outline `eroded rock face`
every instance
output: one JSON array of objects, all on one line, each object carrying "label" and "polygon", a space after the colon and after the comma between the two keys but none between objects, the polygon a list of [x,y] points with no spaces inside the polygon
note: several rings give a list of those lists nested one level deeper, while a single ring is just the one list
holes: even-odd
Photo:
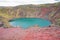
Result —
[{"label": "eroded rock face", "polygon": [[[16,6],[16,7],[2,7],[0,8],[0,18],[5,22],[4,25],[7,25],[10,26],[7,22],[10,20],[14,18],[44,18],[45,19],[51,20],[53,24],[59,25],[60,26],[60,2],[59,3],[54,3],[54,4],[42,4],[42,5],[20,5],[20,6]],[[56,18],[59,18],[59,20],[55,20]],[[4,17],[3,19],[1,17]],[[7,20],[8,20],[8,21]]]},{"label": "eroded rock face", "polygon": [[0,27],[2,27],[4,25],[3,22],[0,22]]},{"label": "eroded rock face", "polygon": [[60,27],[48,27],[42,28],[36,27],[32,27],[27,29],[15,28],[0,28],[0,40],[60,40]]}]

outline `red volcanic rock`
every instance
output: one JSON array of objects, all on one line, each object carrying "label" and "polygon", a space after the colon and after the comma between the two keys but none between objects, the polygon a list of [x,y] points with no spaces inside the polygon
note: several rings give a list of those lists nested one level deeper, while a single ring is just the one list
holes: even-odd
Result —
[{"label": "red volcanic rock", "polygon": [[48,27],[42,28],[36,27],[32,27],[27,29],[15,28],[0,28],[0,40],[60,40],[60,27]]}]

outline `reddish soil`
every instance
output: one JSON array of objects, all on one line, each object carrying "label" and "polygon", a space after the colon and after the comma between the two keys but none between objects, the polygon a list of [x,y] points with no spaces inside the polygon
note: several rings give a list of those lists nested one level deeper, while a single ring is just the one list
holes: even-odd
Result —
[{"label": "reddish soil", "polygon": [[0,40],[60,40],[60,27],[50,27],[42,28],[36,27],[32,27],[27,29],[15,28],[0,28]]}]

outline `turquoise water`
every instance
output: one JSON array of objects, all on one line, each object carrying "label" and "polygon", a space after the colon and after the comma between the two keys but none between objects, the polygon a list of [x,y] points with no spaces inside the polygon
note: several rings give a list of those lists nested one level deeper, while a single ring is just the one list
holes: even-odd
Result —
[{"label": "turquoise water", "polygon": [[40,18],[16,18],[9,21],[9,22],[11,26],[16,27],[28,28],[32,26],[38,25],[40,27],[47,27],[52,24],[51,23],[49,20],[48,20]]}]

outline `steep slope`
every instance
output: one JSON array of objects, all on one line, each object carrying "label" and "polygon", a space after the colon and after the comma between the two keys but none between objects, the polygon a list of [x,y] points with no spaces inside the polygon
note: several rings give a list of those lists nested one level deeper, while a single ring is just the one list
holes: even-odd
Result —
[{"label": "steep slope", "polygon": [[[30,4],[32,5],[22,5],[14,7],[0,7],[0,18],[2,22],[6,25],[7,25],[9,20],[13,19],[14,18],[24,18],[22,17],[31,18],[44,18],[52,21],[53,24],[60,25],[60,2],[52,4],[47,4],[35,5]],[[5,21],[2,21],[3,20]],[[6,21],[6,24],[5,23]]]}]

